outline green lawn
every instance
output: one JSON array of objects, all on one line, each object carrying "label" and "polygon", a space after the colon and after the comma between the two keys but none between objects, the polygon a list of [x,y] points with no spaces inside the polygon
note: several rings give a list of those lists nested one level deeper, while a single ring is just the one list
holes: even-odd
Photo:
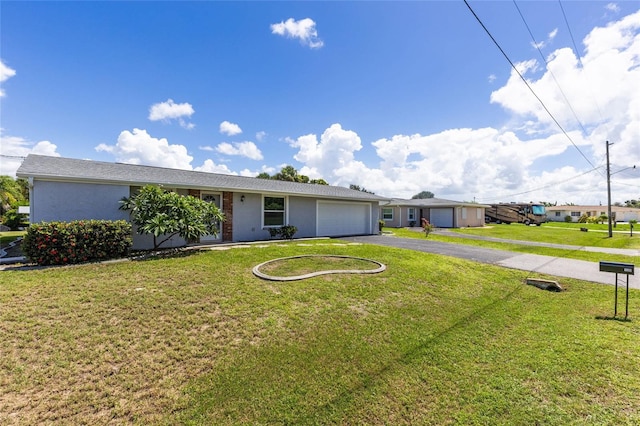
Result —
[{"label": "green lawn", "polygon": [[[562,278],[563,293],[550,293],[522,283],[529,273],[417,252],[327,240],[195,253],[177,258],[44,269],[0,272],[0,424],[102,424],[106,423],[235,425],[240,424],[503,424],[508,425],[639,424],[640,414],[640,291],[630,291],[630,321],[607,320],[613,313],[613,287]],[[386,263],[387,271],[374,275],[329,275],[301,281],[277,282],[262,281],[251,274],[253,266],[271,259],[304,254],[350,255]]]},{"label": "green lawn", "polygon": [[[632,263],[640,266],[640,257],[614,254],[606,254],[581,250],[579,248],[585,246],[611,248],[640,249],[640,234],[614,234],[614,238],[608,238],[608,234],[592,232],[580,232],[579,228],[567,229],[543,225],[539,227],[515,224],[507,225],[503,224],[499,225],[493,225],[481,228],[449,229],[460,236],[431,233],[428,238],[429,240],[452,243],[472,245],[517,252],[575,259],[596,262],[604,260]],[[465,235],[488,237],[521,241],[545,242],[575,246],[575,249],[564,249],[534,246],[502,241],[490,241],[465,238]],[[425,239],[424,233],[404,228],[386,228],[383,230],[399,237]]]},{"label": "green lawn", "polygon": [[[541,226],[548,227],[571,229],[575,229],[578,230],[583,227],[587,227],[591,231],[606,231],[608,234],[608,223],[606,222],[598,224],[592,223],[588,224],[580,223],[552,222],[547,222]],[[612,223],[612,230],[615,231],[630,233],[630,224],[627,222],[620,223]],[[638,224],[634,224],[634,233],[639,230]]]},{"label": "green lawn", "polygon": [[20,237],[22,237],[27,233],[24,231],[7,231],[3,232],[0,232],[0,247],[5,247],[9,244],[15,240]]},{"label": "green lawn", "polygon": [[[485,235],[500,238],[543,242],[581,246],[587,246],[617,248],[640,248],[640,232],[636,232],[631,236],[627,225],[626,232],[621,232],[622,224],[616,228],[612,238],[608,237],[607,225],[586,224],[547,223],[538,227],[519,224],[494,224],[480,228],[465,228],[453,229],[457,232],[475,235]],[[589,232],[580,232],[581,227],[588,228]],[[639,228],[633,231],[640,231]]]}]

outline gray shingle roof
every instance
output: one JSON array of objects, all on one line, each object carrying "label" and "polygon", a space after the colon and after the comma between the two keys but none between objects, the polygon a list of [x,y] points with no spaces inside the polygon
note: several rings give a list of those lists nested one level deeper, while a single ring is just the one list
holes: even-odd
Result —
[{"label": "gray shingle roof", "polygon": [[437,198],[417,199],[401,199],[393,198],[387,202],[383,201],[381,205],[397,206],[420,207],[432,207],[436,208],[441,207],[489,207],[488,205],[465,202],[461,202],[450,200]]},{"label": "gray shingle roof", "polygon": [[17,171],[17,177],[64,181],[128,184],[135,186],[149,184],[157,184],[173,188],[206,189],[282,194],[367,201],[376,201],[387,200],[386,198],[364,192],[336,186],[309,184],[211,173],[149,166],[102,162],[29,154]]}]

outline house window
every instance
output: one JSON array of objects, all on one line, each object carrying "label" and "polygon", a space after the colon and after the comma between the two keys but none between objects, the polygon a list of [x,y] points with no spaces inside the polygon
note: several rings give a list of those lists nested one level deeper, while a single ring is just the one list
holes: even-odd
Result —
[{"label": "house window", "polygon": [[555,214],[556,217],[560,217],[561,216],[561,212],[560,211],[556,211]]},{"label": "house window", "polygon": [[285,197],[264,197],[263,202],[263,223],[264,227],[277,227],[285,225]]},{"label": "house window", "polygon": [[382,216],[383,220],[388,221],[394,220],[393,219],[393,208],[383,208],[382,211]]},{"label": "house window", "polygon": [[467,209],[464,207],[462,207],[461,210],[461,216],[463,220],[466,220],[467,218]]},{"label": "house window", "polygon": [[414,208],[408,208],[408,220],[411,221],[415,221],[416,215],[416,209]]},{"label": "house window", "polygon": [[572,211],[571,214],[572,217],[580,217],[581,215],[582,214],[578,211]]},{"label": "house window", "polygon": [[477,220],[481,220],[483,216],[482,211],[482,209],[480,208],[476,208],[476,218]]}]

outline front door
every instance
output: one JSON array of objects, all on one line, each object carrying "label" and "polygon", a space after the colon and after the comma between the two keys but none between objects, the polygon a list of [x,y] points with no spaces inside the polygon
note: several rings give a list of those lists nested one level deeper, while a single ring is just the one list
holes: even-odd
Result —
[{"label": "front door", "polygon": [[[222,209],[222,193],[215,193],[201,192],[201,199],[206,202],[214,203],[219,209]],[[204,243],[211,242],[218,242],[222,240],[222,232],[221,225],[219,222],[217,225],[218,231],[218,235],[205,235],[200,238],[200,242]]]}]

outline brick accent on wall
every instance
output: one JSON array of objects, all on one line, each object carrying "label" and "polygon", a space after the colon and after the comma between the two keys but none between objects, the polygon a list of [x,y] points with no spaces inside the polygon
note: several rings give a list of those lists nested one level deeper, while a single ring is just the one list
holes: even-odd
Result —
[{"label": "brick accent on wall", "polygon": [[225,242],[229,241],[233,241],[233,234],[232,230],[233,220],[233,192],[223,192],[223,212],[225,216],[225,220],[222,224],[222,241]]}]

